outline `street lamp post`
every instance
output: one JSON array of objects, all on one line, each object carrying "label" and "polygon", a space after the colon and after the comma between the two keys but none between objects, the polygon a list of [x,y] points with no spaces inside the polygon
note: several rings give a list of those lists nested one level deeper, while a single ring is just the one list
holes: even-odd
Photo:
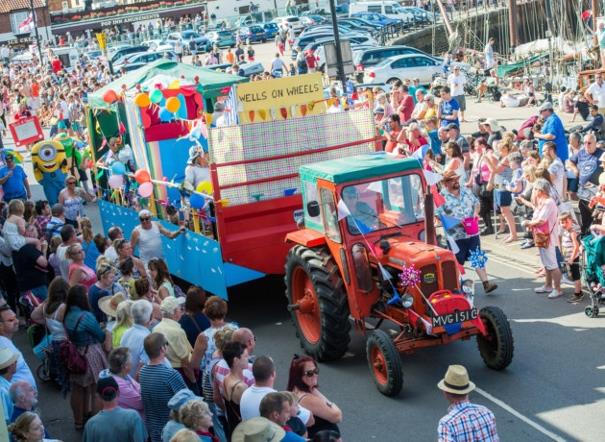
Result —
[{"label": "street lamp post", "polygon": [[37,48],[38,48],[39,59],[40,61],[40,66],[43,66],[43,61],[41,48],[39,35],[36,16],[34,6],[34,0],[30,0],[30,6],[35,35]]},{"label": "street lamp post", "polygon": [[341,49],[339,32],[338,27],[334,0],[329,0],[329,3],[331,15],[333,29],[335,42],[336,58],[337,64],[337,76],[338,80],[342,82],[342,90],[344,94],[346,87],[346,77],[344,71],[344,67],[342,54]]}]

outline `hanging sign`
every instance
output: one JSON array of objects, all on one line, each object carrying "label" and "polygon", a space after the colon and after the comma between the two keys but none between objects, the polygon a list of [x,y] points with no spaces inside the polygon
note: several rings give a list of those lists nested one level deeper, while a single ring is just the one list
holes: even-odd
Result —
[{"label": "hanging sign", "polygon": [[[323,100],[323,85],[321,72],[302,75],[238,84],[237,89],[237,97],[240,104],[239,111],[240,123],[246,123],[264,121],[266,116],[270,115],[274,118],[282,119],[320,114],[325,111],[325,104],[310,106],[310,103]],[[269,110],[273,108],[278,109],[274,116]],[[294,106],[295,112],[291,112]]]}]

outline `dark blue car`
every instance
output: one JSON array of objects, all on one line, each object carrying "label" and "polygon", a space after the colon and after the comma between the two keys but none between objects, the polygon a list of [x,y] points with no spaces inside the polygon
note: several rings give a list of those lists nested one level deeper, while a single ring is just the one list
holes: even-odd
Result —
[{"label": "dark blue car", "polygon": [[267,22],[269,23],[262,23],[261,25],[266,35],[267,40],[268,39],[274,39],[278,32],[279,32],[279,28],[277,24],[272,22]]},{"label": "dark blue car", "polygon": [[250,25],[248,26],[244,26],[239,29],[240,40],[243,42],[248,42],[252,43],[257,42],[263,42],[267,41],[267,35],[263,28],[259,25]]},{"label": "dark blue car", "polygon": [[351,17],[361,18],[371,23],[377,24],[381,26],[395,25],[402,24],[403,20],[391,18],[384,15],[378,13],[368,12],[356,12],[351,15]]}]

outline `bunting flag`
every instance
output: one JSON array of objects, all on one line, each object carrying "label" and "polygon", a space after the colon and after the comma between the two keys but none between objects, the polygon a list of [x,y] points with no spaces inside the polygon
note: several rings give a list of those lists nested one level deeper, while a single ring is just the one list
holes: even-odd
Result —
[{"label": "bunting flag", "polygon": [[438,208],[444,204],[445,204],[445,199],[443,195],[438,191],[437,187],[433,185],[434,186],[430,186],[430,190],[433,196],[433,201],[436,208]]},{"label": "bunting flag", "polygon": [[384,280],[389,280],[393,278],[393,276],[383,267],[381,263],[378,263],[379,268],[381,272],[381,274]]},{"label": "bunting flag", "polygon": [[424,169],[423,171],[425,179],[427,183],[427,185],[431,186],[436,184],[440,182],[443,178],[444,177],[440,174]]},{"label": "bunting flag", "polygon": [[446,234],[447,240],[450,247],[451,251],[455,254],[459,253],[460,250],[457,244],[452,236],[448,234]]},{"label": "bunting flag", "polygon": [[227,126],[237,125],[239,124],[238,113],[238,102],[235,91],[235,86],[231,86],[229,92],[229,93],[225,102],[225,121]]},{"label": "bunting flag", "polygon": [[341,199],[338,203],[337,208],[338,217],[338,221],[339,221],[346,217],[351,215],[351,214],[345,202]]},{"label": "bunting flag", "polygon": [[422,162],[427,153],[430,148],[430,147],[427,143],[416,150],[411,156],[411,158],[417,159],[418,161]]},{"label": "bunting flag", "polygon": [[442,214],[444,215],[439,215],[439,220],[440,218],[443,227],[446,231],[452,229],[457,226],[461,224],[461,220],[458,219],[448,215]]}]

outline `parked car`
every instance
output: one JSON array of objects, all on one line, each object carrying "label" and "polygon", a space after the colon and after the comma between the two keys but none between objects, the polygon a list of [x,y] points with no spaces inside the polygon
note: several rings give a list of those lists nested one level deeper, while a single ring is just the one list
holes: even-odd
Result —
[{"label": "parked car", "polygon": [[146,63],[150,63],[157,60],[164,58],[169,60],[176,61],[177,60],[177,56],[174,52],[170,51],[160,51],[155,50],[141,53],[136,53],[124,58],[120,63],[114,65],[114,70],[120,70],[122,66],[126,66],[130,64]]},{"label": "parked car", "polygon": [[214,47],[214,44],[220,48],[229,47],[235,47],[236,43],[236,40],[233,32],[228,30],[218,30],[212,31],[207,33],[206,36]]},{"label": "parked car", "polygon": [[441,63],[433,58],[425,55],[417,54],[407,54],[386,59],[381,63],[370,68],[365,69],[364,78],[364,83],[386,83],[390,84],[398,80],[419,78],[422,85],[430,85],[434,75],[442,72]]},{"label": "parked car", "polygon": [[[320,71],[324,71],[325,67],[326,60],[325,53],[325,45],[324,47],[325,42],[317,47],[314,54],[317,61],[317,66]],[[358,44],[352,41],[351,42],[351,51],[353,52],[357,50],[368,48],[374,46],[369,46],[366,44]]]},{"label": "parked car", "polygon": [[343,17],[338,19],[338,23],[347,24],[358,30],[365,31],[374,34],[378,32],[381,26],[379,26],[358,18],[347,17]]},{"label": "parked car", "polygon": [[377,24],[381,26],[398,25],[403,24],[403,20],[388,17],[379,13],[367,12],[356,12],[351,15],[351,17],[361,18],[371,23]]},{"label": "parked car", "polygon": [[378,47],[360,51],[353,52],[353,62],[357,71],[362,71],[367,68],[378,65],[383,61],[392,57],[402,55],[415,54],[424,55],[440,62],[440,59],[431,56],[418,49],[409,46],[397,45],[399,46]]},{"label": "parked car", "polygon": [[393,19],[400,19],[407,23],[413,23],[414,19],[414,15],[409,11],[404,11],[398,2],[392,0],[386,1],[380,0],[378,1],[368,1],[351,4],[349,10],[349,16],[359,12],[365,12],[378,13]]},{"label": "parked car", "polygon": [[268,40],[270,40],[274,39],[277,34],[279,30],[279,28],[277,24],[273,22],[267,22],[261,24]]},{"label": "parked car", "polygon": [[433,15],[429,13],[423,9],[416,7],[409,6],[411,7],[400,7],[406,12],[408,12],[413,15],[414,19],[414,24],[418,25],[429,24],[433,23]]},{"label": "parked car", "polygon": [[167,35],[166,42],[173,44],[172,42],[180,41],[183,47],[184,53],[188,53],[195,54],[199,52],[208,52],[211,48],[211,44],[208,38],[200,35],[197,32],[190,30],[179,32],[174,32]]},{"label": "parked car", "polygon": [[[243,70],[243,76],[248,77],[255,75],[264,73],[264,68],[261,62],[257,62],[240,63],[239,66],[240,70]],[[204,66],[204,67],[211,70],[218,71],[226,72],[231,69],[232,65],[227,63],[219,64]]]},{"label": "parked car", "polygon": [[111,62],[115,64],[120,63],[121,59],[135,53],[146,52],[149,48],[143,45],[122,45],[114,47],[110,50],[108,55]]},{"label": "parked car", "polygon": [[293,29],[296,34],[300,32],[305,28],[299,16],[284,16],[282,17],[277,17],[271,21],[275,22],[279,26],[284,24],[288,24]]},{"label": "parked car", "polygon": [[263,42],[263,43],[267,41],[267,36],[262,26],[258,25],[251,25],[247,26],[242,26],[239,30],[240,41],[244,42],[248,41],[252,43],[259,42]]},{"label": "parked car", "polygon": [[304,26],[306,27],[315,25],[328,23],[328,18],[327,20],[324,16],[318,15],[304,15],[306,16],[301,16],[301,20]]},{"label": "parked car", "polygon": [[[332,33],[326,33],[324,34],[319,34],[307,36],[295,40],[294,46],[291,52],[292,59],[295,59],[297,55],[297,47],[304,48],[309,44],[315,42],[331,40],[333,41],[334,37]],[[353,44],[363,44],[375,46],[378,46],[378,42],[372,37],[366,34],[349,33],[345,37]],[[345,38],[344,34],[341,38]]]}]

